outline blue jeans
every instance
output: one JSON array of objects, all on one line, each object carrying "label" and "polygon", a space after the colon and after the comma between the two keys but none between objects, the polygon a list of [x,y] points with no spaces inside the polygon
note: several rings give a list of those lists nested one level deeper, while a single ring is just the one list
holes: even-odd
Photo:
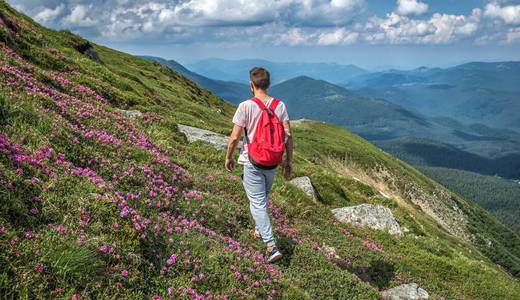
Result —
[{"label": "blue jeans", "polygon": [[270,247],[276,243],[268,213],[268,198],[274,179],[276,173],[276,169],[266,170],[260,169],[250,165],[244,165],[244,171],[243,184],[250,203],[250,210],[255,223],[255,228],[260,234],[264,242]]}]

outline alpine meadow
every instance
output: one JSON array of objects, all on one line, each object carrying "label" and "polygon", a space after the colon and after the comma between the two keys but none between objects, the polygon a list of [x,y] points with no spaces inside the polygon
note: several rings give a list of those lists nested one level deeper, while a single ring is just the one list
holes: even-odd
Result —
[{"label": "alpine meadow", "polygon": [[[386,90],[336,85],[287,71],[271,90],[294,111],[291,122],[295,146],[292,178],[309,177],[316,199],[278,173],[269,201],[269,213],[283,258],[273,264],[266,261],[264,244],[252,236],[255,224],[249,213],[249,202],[243,187],[239,167],[229,174],[224,168],[224,152],[205,137],[195,142],[182,131],[188,126],[229,136],[238,102],[211,93],[215,87],[237,99],[250,88],[225,76],[214,80],[179,66],[169,66],[94,43],[73,32],[46,28],[5,1],[0,0],[0,299],[396,299],[387,292],[404,285],[428,294],[427,299],[520,299],[520,242],[518,188],[509,180],[488,176],[503,171],[502,177],[517,175],[508,163],[492,164],[501,158],[481,154],[495,148],[489,140],[479,143],[460,137],[464,134],[489,137],[494,126],[511,124],[492,119],[483,127],[445,122],[429,115],[429,107],[408,108],[380,97]],[[444,151],[463,151],[462,168],[424,163],[426,159],[403,145],[413,132],[422,145],[428,144],[428,129],[445,142],[431,142]],[[341,220],[336,209],[373,206],[391,216],[395,233]],[[477,185],[501,186],[500,203],[486,201],[492,193],[474,193],[471,177],[477,177]],[[369,75],[365,70],[351,66],[333,68],[351,71],[340,80],[359,83]],[[321,102],[330,103],[310,111],[296,106],[318,96],[315,90],[327,91]],[[512,153],[519,134],[511,128],[498,142]],[[472,169],[472,157],[485,158],[486,164]],[[296,97],[290,92],[304,87],[306,96]],[[370,128],[369,119],[381,119],[379,128]],[[403,89],[408,100],[420,91]],[[511,100],[516,90],[505,92],[504,99]],[[451,142],[466,145],[467,149],[456,148]],[[333,118],[344,112],[345,119]],[[349,111],[345,104],[360,111]],[[401,135],[403,127],[411,132]],[[461,134],[452,134],[456,126]],[[508,112],[507,122],[514,119]]]}]

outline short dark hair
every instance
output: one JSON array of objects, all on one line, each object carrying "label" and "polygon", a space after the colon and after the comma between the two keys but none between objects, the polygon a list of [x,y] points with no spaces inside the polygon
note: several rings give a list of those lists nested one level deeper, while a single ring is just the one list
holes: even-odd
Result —
[{"label": "short dark hair", "polygon": [[266,90],[270,87],[270,74],[266,69],[258,67],[256,67],[250,70],[250,79],[256,88]]}]

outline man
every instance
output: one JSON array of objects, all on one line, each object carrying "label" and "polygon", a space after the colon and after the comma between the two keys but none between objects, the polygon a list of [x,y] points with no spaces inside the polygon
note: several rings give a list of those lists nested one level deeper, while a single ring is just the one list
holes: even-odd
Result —
[{"label": "man", "polygon": [[270,86],[270,75],[268,71],[262,68],[253,68],[250,72],[250,87],[254,98],[241,102],[233,118],[234,127],[229,140],[226,157],[225,166],[226,170],[232,171],[234,167],[233,154],[244,130],[246,134],[239,158],[238,163],[244,165],[243,184],[250,203],[250,210],[255,223],[254,236],[258,239],[262,239],[267,245],[266,256],[267,262],[273,262],[283,257],[277,247],[268,213],[268,196],[271,190],[276,171],[276,165],[269,168],[264,168],[253,160],[248,152],[248,144],[253,141],[258,122],[263,112],[262,107],[267,108],[276,107],[272,110],[277,118],[276,121],[282,123],[285,134],[285,146],[286,160],[281,163],[284,177],[287,179],[291,176],[292,166],[293,142],[290,127],[288,114],[284,103],[269,96],[266,91]]}]

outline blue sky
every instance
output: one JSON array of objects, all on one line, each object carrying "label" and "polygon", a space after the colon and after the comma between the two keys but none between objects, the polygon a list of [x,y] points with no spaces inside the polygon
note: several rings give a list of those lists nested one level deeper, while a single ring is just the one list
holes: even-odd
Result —
[{"label": "blue sky", "polygon": [[447,66],[470,61],[520,60],[520,0],[264,0],[260,1],[242,0],[64,0],[6,0],[12,5],[44,25],[56,29],[68,29],[100,44],[138,55],[155,55],[185,63],[212,57],[231,59],[258,58],[276,61],[324,62],[351,63],[370,69],[391,68],[411,68],[419,66]]}]

